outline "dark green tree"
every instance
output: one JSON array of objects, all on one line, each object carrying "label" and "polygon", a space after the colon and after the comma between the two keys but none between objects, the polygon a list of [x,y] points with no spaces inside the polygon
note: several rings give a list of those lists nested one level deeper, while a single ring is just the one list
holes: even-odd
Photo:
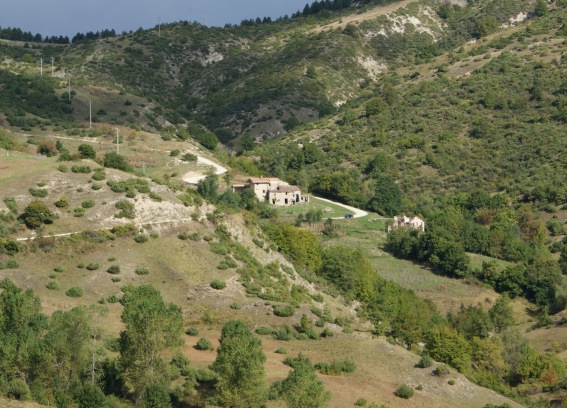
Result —
[{"label": "dark green tree", "polygon": [[282,391],[281,395],[289,408],[320,408],[328,406],[331,396],[330,392],[326,391],[323,382],[317,378],[316,371],[308,357],[299,354],[299,356],[293,359],[292,369],[285,380],[282,383]]},{"label": "dark green tree", "polygon": [[77,397],[78,408],[104,408],[107,406],[105,396],[101,389],[95,385],[88,383],[82,385]]},{"label": "dark green tree", "polygon": [[206,176],[206,178],[198,182],[197,187],[197,192],[204,198],[209,201],[213,203],[217,202],[218,198],[218,177],[215,173],[210,175]]},{"label": "dark green tree", "polygon": [[536,3],[534,10],[534,14],[539,17],[544,16],[548,13],[548,8],[547,1],[545,0],[537,0]]},{"label": "dark green tree", "polygon": [[166,387],[156,385],[152,385],[143,390],[137,405],[141,408],[172,408],[170,393]]},{"label": "dark green tree", "polygon": [[374,190],[374,194],[366,206],[371,210],[387,216],[393,216],[399,212],[402,204],[402,194],[400,188],[391,177],[385,176],[379,176],[375,179]]},{"label": "dark green tree", "polygon": [[159,292],[150,285],[143,285],[135,288],[130,288],[125,292],[121,302],[124,307],[122,314],[122,319],[126,327],[120,336],[120,365],[126,377],[138,397],[145,388],[152,385],[163,386],[168,385],[167,362],[164,356],[170,348],[182,345],[183,320],[180,308],[172,304],[165,304]]},{"label": "dark green tree", "polygon": [[504,292],[497,300],[493,306],[489,311],[489,315],[494,325],[494,327],[497,332],[501,332],[511,326],[515,324],[513,315],[513,311],[510,305],[510,299],[508,295]]},{"label": "dark green tree", "polygon": [[91,145],[86,144],[82,144],[78,146],[78,151],[82,159],[95,159],[96,157],[96,153],[94,149]]},{"label": "dark green tree", "polygon": [[31,202],[24,210],[22,217],[27,227],[31,229],[36,229],[40,227],[44,224],[51,224],[54,219],[54,215],[44,203],[36,200]]},{"label": "dark green tree", "polygon": [[217,357],[211,367],[218,377],[217,388],[218,402],[223,406],[238,408],[251,408],[263,406],[266,399],[266,393],[265,376],[263,364],[266,358],[263,352],[260,340],[254,336],[246,325],[241,321],[227,321],[222,330]]},{"label": "dark green tree", "polygon": [[254,141],[252,137],[249,133],[247,133],[242,137],[241,146],[241,150],[244,151],[252,151],[254,148]]},{"label": "dark green tree", "polygon": [[131,167],[123,156],[115,152],[107,152],[104,156],[104,160],[103,162],[105,167],[113,168],[124,171],[132,171],[132,167]]}]

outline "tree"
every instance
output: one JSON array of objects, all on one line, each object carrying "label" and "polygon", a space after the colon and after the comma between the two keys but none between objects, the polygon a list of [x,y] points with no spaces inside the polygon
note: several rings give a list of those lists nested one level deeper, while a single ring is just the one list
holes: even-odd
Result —
[{"label": "tree", "polygon": [[170,394],[168,390],[162,386],[151,385],[144,390],[141,395],[138,405],[142,408],[168,408],[172,407]]},{"label": "tree", "polygon": [[317,378],[315,370],[308,357],[299,354],[299,356],[293,359],[292,370],[287,377],[282,383],[282,395],[286,403],[289,408],[319,408],[327,406],[331,397],[330,392],[326,391],[323,382]]},{"label": "tree", "polygon": [[107,152],[104,156],[104,166],[106,167],[113,168],[124,171],[132,171],[132,167],[131,167],[123,156],[115,152]]},{"label": "tree", "polygon": [[121,301],[123,306],[122,319],[126,327],[120,334],[120,364],[128,381],[134,389],[135,394],[139,396],[142,390],[151,385],[165,385],[168,379],[165,355],[168,349],[182,344],[183,320],[180,308],[172,304],[165,304],[159,292],[150,285],[143,285],[136,288],[128,288]]},{"label": "tree", "polygon": [[547,2],[546,0],[537,0],[536,3],[534,10],[534,14],[539,17],[544,16],[546,15],[548,11],[548,7]]},{"label": "tree", "polygon": [[499,297],[493,306],[489,311],[489,315],[494,325],[495,331],[500,332],[511,326],[515,324],[513,315],[513,311],[510,305],[510,297],[505,293]]},{"label": "tree", "polygon": [[0,381],[4,384],[13,379],[34,379],[34,374],[39,375],[42,367],[41,358],[40,342],[43,337],[48,326],[48,318],[41,313],[42,306],[39,298],[30,288],[24,292],[9,279],[5,279],[0,282],[0,288],[4,290],[0,294]]},{"label": "tree", "polygon": [[398,213],[402,204],[402,194],[400,189],[393,179],[387,176],[378,176],[375,180],[374,189],[375,193],[366,206],[371,210],[387,216],[392,216]]},{"label": "tree", "polygon": [[241,146],[242,151],[252,151],[254,148],[254,141],[252,137],[249,133],[247,133],[242,137]]},{"label": "tree", "polygon": [[197,185],[197,191],[202,197],[211,202],[216,202],[218,198],[218,178],[216,174],[210,174],[204,179],[199,181]]},{"label": "tree", "polygon": [[86,144],[82,144],[78,146],[78,151],[82,159],[95,159],[96,157],[96,153],[94,149],[91,145]]},{"label": "tree", "polygon": [[373,294],[376,275],[369,261],[358,248],[356,249],[343,245],[337,245],[323,250],[323,262],[319,273],[343,291],[345,297],[350,298],[355,297],[357,300],[368,301]]},{"label": "tree", "polygon": [[471,347],[467,340],[454,329],[448,326],[442,325],[434,328],[428,336],[427,341],[426,349],[429,355],[434,359],[448,364],[460,371],[465,370],[470,367],[471,359]]},{"label": "tree", "polygon": [[51,224],[54,219],[54,215],[44,203],[36,200],[31,202],[24,210],[22,217],[27,227],[31,229],[36,229],[45,224]]},{"label": "tree", "polygon": [[106,407],[106,401],[105,396],[101,389],[98,387],[89,383],[85,383],[81,388],[78,394],[77,398],[78,404],[78,408],[102,408]]},{"label": "tree", "polygon": [[222,406],[238,408],[251,408],[263,406],[266,399],[265,376],[263,364],[266,358],[263,352],[260,340],[254,336],[243,322],[237,320],[227,322],[222,330],[217,357],[211,367],[218,377],[217,387],[218,399]]}]

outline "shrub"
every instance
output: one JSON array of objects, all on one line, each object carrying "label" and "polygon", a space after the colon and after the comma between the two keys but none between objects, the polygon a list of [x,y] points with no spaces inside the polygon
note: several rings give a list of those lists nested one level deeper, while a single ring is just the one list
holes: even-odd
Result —
[{"label": "shrub", "polygon": [[289,317],[293,315],[295,311],[295,309],[290,305],[284,305],[286,306],[280,305],[274,305],[272,306],[274,315],[281,317]]},{"label": "shrub", "polygon": [[113,274],[118,274],[120,273],[120,269],[119,265],[111,265],[107,270],[108,273]]},{"label": "shrub", "polygon": [[113,168],[124,171],[131,171],[132,169],[131,167],[123,156],[115,152],[107,152],[104,157],[103,162],[105,167]]},{"label": "shrub", "polygon": [[73,211],[73,215],[76,217],[80,217],[84,216],[85,212],[85,209],[83,208],[75,208]]},{"label": "shrub", "polygon": [[80,287],[73,287],[64,293],[68,296],[71,297],[82,297],[83,295],[83,289]]},{"label": "shrub", "polygon": [[85,264],[82,262],[78,264],[77,267],[77,268],[81,269],[85,268]]},{"label": "shrub", "polygon": [[5,265],[5,268],[8,269],[15,269],[19,268],[19,263],[17,261],[13,260],[8,260]]},{"label": "shrub", "polygon": [[330,363],[326,362],[322,362],[315,364],[315,368],[323,374],[328,375],[339,375],[342,373],[353,373],[356,369],[356,365],[353,360],[345,359],[346,360],[334,361]]},{"label": "shrub", "polygon": [[91,186],[91,189],[96,191],[102,189],[102,185],[97,183],[93,183]]},{"label": "shrub", "polygon": [[59,284],[55,281],[50,281],[46,286],[47,289],[52,290],[59,290]]},{"label": "shrub", "polygon": [[210,287],[212,287],[214,289],[221,290],[225,288],[226,286],[226,282],[221,280],[216,279],[212,281],[211,280]]},{"label": "shrub", "polygon": [[240,310],[242,307],[242,305],[238,303],[233,303],[228,306],[232,309],[236,310]]},{"label": "shrub", "polygon": [[159,234],[156,232],[154,231],[150,233],[150,238],[155,239],[159,238]]},{"label": "shrub", "polygon": [[53,268],[53,270],[56,272],[61,273],[65,271],[65,269],[62,265],[58,265]]},{"label": "shrub", "polygon": [[91,271],[96,270],[100,268],[100,265],[97,263],[89,263],[86,267],[86,269]]},{"label": "shrub", "polygon": [[39,201],[33,201],[25,208],[23,216],[25,224],[28,228],[33,229],[39,228],[43,224],[51,224],[54,219],[54,215],[47,207],[43,202]]},{"label": "shrub", "polygon": [[74,173],[78,173],[87,174],[92,172],[92,170],[90,166],[86,165],[74,165],[71,167],[71,171]]},{"label": "shrub", "polygon": [[188,335],[193,336],[197,336],[199,334],[199,330],[197,328],[193,327],[190,327],[184,332]]},{"label": "shrub", "polygon": [[134,209],[134,205],[130,202],[126,200],[119,200],[115,205],[116,209],[122,210],[117,214],[114,216],[117,218],[123,218],[134,219],[135,217]]},{"label": "shrub", "polygon": [[112,277],[111,280],[116,283],[116,282],[120,282],[121,280],[121,278],[119,277]]},{"label": "shrub", "polygon": [[356,406],[366,406],[367,404],[367,400],[363,398],[358,398],[355,403]]},{"label": "shrub", "polygon": [[454,379],[450,379],[449,381],[448,379],[448,384],[451,385],[455,385],[456,381]]},{"label": "shrub", "polygon": [[69,203],[66,197],[63,196],[58,200],[53,204],[58,208],[65,208],[69,206]]},{"label": "shrub", "polygon": [[139,234],[134,237],[134,241],[137,243],[144,243],[148,241],[148,236],[144,234]]},{"label": "shrub", "polygon": [[81,203],[81,207],[85,209],[91,208],[94,207],[95,203],[95,201],[90,199],[88,200],[86,200]]},{"label": "shrub", "polygon": [[16,202],[14,198],[12,197],[5,197],[3,200],[9,210],[14,214],[18,214],[19,210]]},{"label": "shrub", "polygon": [[213,350],[214,349],[212,344],[210,340],[207,339],[202,337],[198,341],[195,345],[195,349],[205,351],[209,350]]},{"label": "shrub", "polygon": [[417,368],[427,368],[432,366],[433,365],[433,361],[431,357],[429,355],[425,354],[424,354],[416,365]]},{"label": "shrub", "polygon": [[175,150],[170,151],[170,156],[173,157],[179,156],[180,152],[181,151],[177,149],[173,149]]},{"label": "shrub", "polygon": [[95,172],[92,177],[92,179],[96,181],[100,181],[104,180],[106,176],[104,171],[96,171],[95,169]]},{"label": "shrub", "polygon": [[149,268],[145,267],[140,267],[135,270],[135,273],[138,275],[148,275],[149,273]]},{"label": "shrub", "polygon": [[265,326],[260,326],[255,329],[255,332],[260,335],[271,335],[275,334],[275,330],[269,327]]},{"label": "shrub", "polygon": [[94,149],[91,145],[86,144],[83,144],[79,145],[78,150],[79,154],[82,159],[95,159],[96,157],[96,153]]},{"label": "shrub", "polygon": [[109,303],[118,303],[120,299],[115,295],[114,294],[110,296],[105,300]]},{"label": "shrub", "polygon": [[439,365],[433,370],[433,374],[440,377],[447,375],[450,372],[446,365]]},{"label": "shrub", "polygon": [[68,167],[65,165],[62,164],[57,167],[58,171],[62,172],[63,173],[64,173],[68,172]]},{"label": "shrub", "polygon": [[317,302],[320,303],[322,303],[324,300],[323,296],[319,293],[316,294],[312,295],[311,294],[312,299]]},{"label": "shrub", "polygon": [[5,393],[6,397],[10,399],[14,399],[24,401],[29,400],[31,397],[30,391],[28,385],[22,379],[16,378],[8,382],[5,389]]},{"label": "shrub", "polygon": [[197,161],[198,157],[196,155],[189,153],[185,153],[181,158],[182,161],[190,162],[191,161]]},{"label": "shrub", "polygon": [[395,395],[399,397],[404,399],[408,399],[412,397],[414,394],[414,389],[410,386],[406,384],[403,384],[395,391]]},{"label": "shrub", "polygon": [[31,188],[27,191],[34,197],[43,198],[47,197],[48,193],[48,190],[46,189],[35,189]]},{"label": "shrub", "polygon": [[283,355],[287,354],[287,349],[283,348],[284,347],[281,347],[277,348],[274,352],[278,354],[285,354]]}]

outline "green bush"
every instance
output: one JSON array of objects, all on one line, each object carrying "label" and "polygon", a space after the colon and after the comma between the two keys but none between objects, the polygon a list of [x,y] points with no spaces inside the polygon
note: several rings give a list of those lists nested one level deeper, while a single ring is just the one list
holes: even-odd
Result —
[{"label": "green bush", "polygon": [[35,189],[31,188],[27,191],[34,197],[43,198],[47,197],[48,193],[48,190],[46,189]]},{"label": "green bush", "polygon": [[343,360],[335,361],[330,363],[326,362],[320,362],[315,364],[315,368],[323,374],[328,375],[333,375],[335,376],[340,375],[343,373],[353,373],[356,369],[356,365],[353,360],[348,359]]},{"label": "green bush", "polygon": [[65,208],[69,206],[69,203],[66,197],[63,196],[58,200],[53,204],[58,208]]},{"label": "green bush", "polygon": [[395,392],[395,395],[399,397],[404,399],[408,399],[412,397],[414,394],[414,388],[406,384],[402,384]]},{"label": "green bush", "polygon": [[74,165],[71,167],[71,171],[74,173],[81,173],[86,174],[91,173],[92,170],[90,166],[86,165]]},{"label": "green bush", "polygon": [[117,218],[123,218],[134,219],[135,217],[134,208],[134,204],[129,201],[125,200],[119,200],[115,205],[115,207],[121,211],[114,216]]},{"label": "green bush", "polygon": [[18,214],[19,211],[18,206],[14,198],[12,197],[5,197],[3,200],[7,207],[13,215],[14,214]]},{"label": "green bush", "polygon": [[52,290],[59,290],[59,284],[55,281],[50,281],[46,286],[47,289]]},{"label": "green bush", "polygon": [[86,200],[81,203],[81,207],[85,209],[91,208],[94,207],[95,203],[95,201],[91,199],[87,200]]},{"label": "green bush", "polygon": [[433,365],[433,361],[431,357],[429,355],[425,354],[424,354],[416,365],[417,368],[427,368],[432,366]]},{"label": "green bush", "polygon": [[236,310],[240,310],[242,307],[243,306],[239,303],[232,303],[228,306],[232,309]]},{"label": "green bush", "polygon": [[86,267],[86,269],[91,271],[96,270],[100,268],[100,265],[97,263],[89,263]]},{"label": "green bush", "polygon": [[135,273],[138,275],[148,275],[150,271],[149,272],[149,268],[145,267],[140,267],[135,270]]},{"label": "green bush", "polygon": [[195,349],[205,351],[209,350],[213,350],[214,349],[212,344],[210,340],[207,339],[202,337],[198,341],[195,345]]},{"label": "green bush", "polygon": [[139,234],[134,237],[134,241],[137,243],[145,243],[149,240],[148,235],[144,234]]},{"label": "green bush", "polygon": [[92,179],[96,181],[101,181],[105,179],[106,177],[106,175],[104,171],[96,171],[95,169],[94,175],[93,173]]},{"label": "green bush", "polygon": [[444,376],[449,374],[450,371],[446,365],[439,365],[433,370],[433,374],[440,377]]},{"label": "green bush", "polygon": [[255,332],[260,335],[271,335],[275,334],[275,330],[269,327],[265,326],[260,326],[255,329]]},{"label": "green bush", "polygon": [[91,186],[91,189],[96,191],[102,189],[102,185],[97,183],[93,183]]},{"label": "green bush", "polygon": [[82,297],[83,295],[83,289],[80,287],[71,287],[67,292],[66,290],[65,294],[70,297]]},{"label": "green bush", "polygon": [[363,398],[358,398],[355,403],[356,406],[360,406],[363,407],[367,405],[367,400]]},{"label": "green bush", "polygon": [[193,327],[188,327],[190,328],[186,329],[185,333],[190,336],[197,336],[199,334],[199,330],[197,328]]},{"label": "green bush", "polygon": [[6,398],[24,401],[32,399],[29,388],[25,381],[21,379],[17,378],[9,381],[6,386],[5,391]]},{"label": "green bush", "polygon": [[221,290],[225,288],[226,288],[226,282],[221,280],[216,279],[212,281],[211,280],[210,287],[212,287],[214,289]]},{"label": "green bush", "polygon": [[17,269],[19,268],[19,264],[17,261],[13,260],[8,260],[5,265],[5,268],[8,269]]},{"label": "green bush", "polygon": [[83,217],[85,213],[85,209],[83,208],[77,208],[73,209],[73,215],[76,217]]},{"label": "green bush", "polygon": [[68,167],[62,164],[57,167],[58,171],[62,172],[63,173],[67,173],[68,171]]},{"label": "green bush", "polygon": [[287,349],[283,348],[284,347],[281,347],[277,348],[274,352],[278,354],[285,354],[283,355],[287,354]]},{"label": "green bush", "polygon": [[65,268],[61,265],[57,265],[52,269],[56,272],[61,273],[65,272]]},{"label": "green bush", "polygon": [[119,265],[111,265],[107,270],[108,273],[113,274],[118,274],[120,273],[120,269]]},{"label": "green bush", "polygon": [[295,308],[290,305],[274,305],[272,306],[274,315],[281,317],[289,317],[293,315],[295,311]]}]

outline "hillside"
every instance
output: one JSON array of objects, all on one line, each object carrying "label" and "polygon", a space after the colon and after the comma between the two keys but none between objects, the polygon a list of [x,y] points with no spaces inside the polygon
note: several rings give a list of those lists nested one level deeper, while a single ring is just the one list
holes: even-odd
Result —
[{"label": "hillside", "polygon": [[[0,42],[0,266],[2,311],[8,317],[12,300],[22,302],[26,330],[15,330],[11,317],[0,318],[2,342],[23,352],[0,352],[0,390],[2,395],[54,405],[76,404],[88,396],[104,399],[110,408],[143,403],[153,391],[177,407],[230,406],[220,368],[211,368],[224,347],[220,341],[228,321],[238,319],[262,342],[266,375],[266,407],[306,406],[289,402],[303,390],[279,382],[300,371],[291,367],[299,353],[311,359],[303,374],[331,392],[330,406],[450,407],[544,406],[566,400],[567,214],[564,39],[567,10],[565,1],[483,0],[465,1],[407,0],[354,3],[339,11],[325,10],[276,21],[213,29],[184,22],[162,25],[160,34],[151,29],[67,45]],[[299,186],[304,191],[366,210],[364,218],[344,219],[345,210],[321,200],[277,210],[229,188],[251,176],[275,176]],[[155,326],[172,327],[153,367],[137,371],[128,354],[135,353],[124,333],[147,316],[170,317]],[[424,232],[401,229],[385,234],[393,215],[419,215],[427,224]],[[47,64],[41,77],[36,59],[55,60],[53,74]],[[395,393],[405,383],[414,395],[407,400]],[[160,312],[137,315],[132,310],[137,304]],[[79,349],[75,367],[65,340]],[[96,330],[102,321],[103,331],[85,336],[72,330]],[[77,319],[89,316],[73,327],[65,319]]]}]

